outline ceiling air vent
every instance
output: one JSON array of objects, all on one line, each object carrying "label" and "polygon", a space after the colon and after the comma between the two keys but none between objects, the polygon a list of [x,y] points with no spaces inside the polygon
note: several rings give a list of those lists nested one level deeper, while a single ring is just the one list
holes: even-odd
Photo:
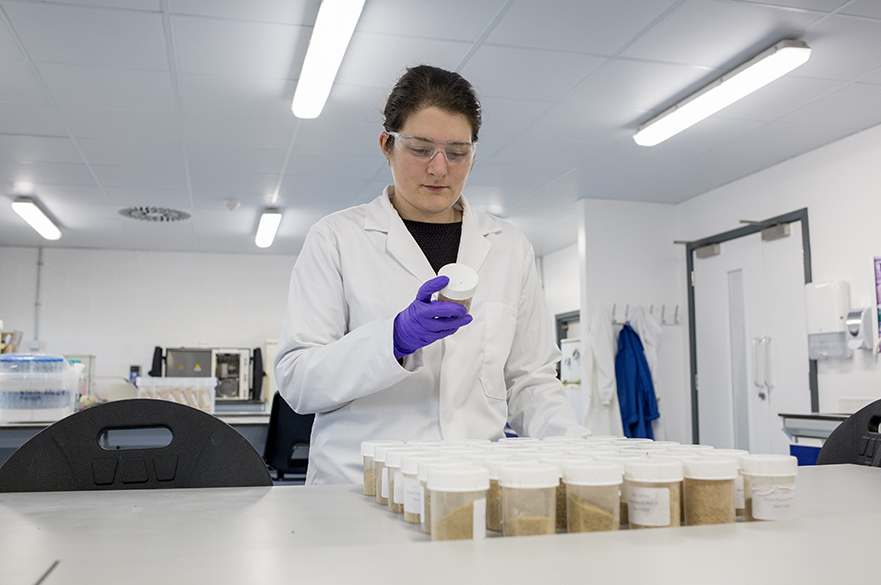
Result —
[{"label": "ceiling air vent", "polygon": [[121,209],[118,214],[133,219],[154,222],[172,222],[186,220],[190,218],[190,214],[183,211],[173,209],[158,207],[141,206],[139,207],[132,207]]}]

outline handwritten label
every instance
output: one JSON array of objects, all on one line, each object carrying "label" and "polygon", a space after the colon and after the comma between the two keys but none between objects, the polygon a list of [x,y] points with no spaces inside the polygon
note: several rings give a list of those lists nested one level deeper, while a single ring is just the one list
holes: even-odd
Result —
[{"label": "handwritten label", "polygon": [[422,515],[423,501],[422,503],[423,493],[421,483],[415,478],[405,478],[403,480],[403,497],[404,509],[406,513]]},{"label": "handwritten label", "polygon": [[630,523],[642,526],[652,526],[657,527],[671,525],[670,506],[670,490],[666,488],[657,488],[639,487],[630,485],[628,492],[628,511]]},{"label": "handwritten label", "polygon": [[794,494],[795,486],[774,486],[752,491],[752,516],[757,519],[762,520],[788,520],[794,517]]}]

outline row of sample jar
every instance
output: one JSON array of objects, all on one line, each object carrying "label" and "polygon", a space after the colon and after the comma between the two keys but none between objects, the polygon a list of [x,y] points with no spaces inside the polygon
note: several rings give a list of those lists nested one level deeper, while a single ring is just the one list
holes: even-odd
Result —
[{"label": "row of sample jar", "polygon": [[754,455],[742,450],[618,437],[552,437],[537,439],[511,437],[492,442],[485,440],[417,441],[370,440],[362,443],[364,494],[437,540],[482,539],[489,533],[514,536],[729,523],[743,521],[791,519],[793,511],[797,458],[783,455]]}]

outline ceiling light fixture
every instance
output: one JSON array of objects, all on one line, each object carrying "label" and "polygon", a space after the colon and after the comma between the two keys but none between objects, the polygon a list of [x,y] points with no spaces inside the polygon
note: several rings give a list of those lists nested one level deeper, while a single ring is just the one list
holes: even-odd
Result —
[{"label": "ceiling light fixture", "polygon": [[273,242],[277,232],[281,220],[282,214],[278,209],[273,208],[269,208],[264,210],[259,221],[255,241],[258,248],[268,248]]},{"label": "ceiling light fixture", "polygon": [[642,146],[653,146],[673,136],[802,65],[810,58],[811,50],[805,42],[793,40],[784,40],[774,45],[698,91],[641,126],[633,138],[636,143]]},{"label": "ceiling light fixture", "polygon": [[13,201],[12,206],[13,210],[20,216],[35,230],[44,238],[48,240],[59,240],[62,234],[60,230],[54,223],[42,210],[32,198],[28,197],[18,197]]},{"label": "ceiling light fixture", "polygon": [[292,111],[297,118],[312,119],[318,117],[324,106],[356,25],[359,19],[365,0],[322,0],[292,102]]}]

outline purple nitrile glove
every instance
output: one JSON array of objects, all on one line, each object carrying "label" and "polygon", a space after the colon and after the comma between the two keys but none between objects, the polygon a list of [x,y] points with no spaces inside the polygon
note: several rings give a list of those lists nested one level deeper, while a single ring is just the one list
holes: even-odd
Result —
[{"label": "purple nitrile glove", "polygon": [[449,283],[449,277],[439,276],[425,282],[419,289],[415,300],[405,309],[397,315],[394,321],[394,356],[398,359],[449,335],[453,334],[458,328],[471,322],[472,318],[464,307],[457,303],[439,301],[431,302],[432,294],[441,290]]}]

